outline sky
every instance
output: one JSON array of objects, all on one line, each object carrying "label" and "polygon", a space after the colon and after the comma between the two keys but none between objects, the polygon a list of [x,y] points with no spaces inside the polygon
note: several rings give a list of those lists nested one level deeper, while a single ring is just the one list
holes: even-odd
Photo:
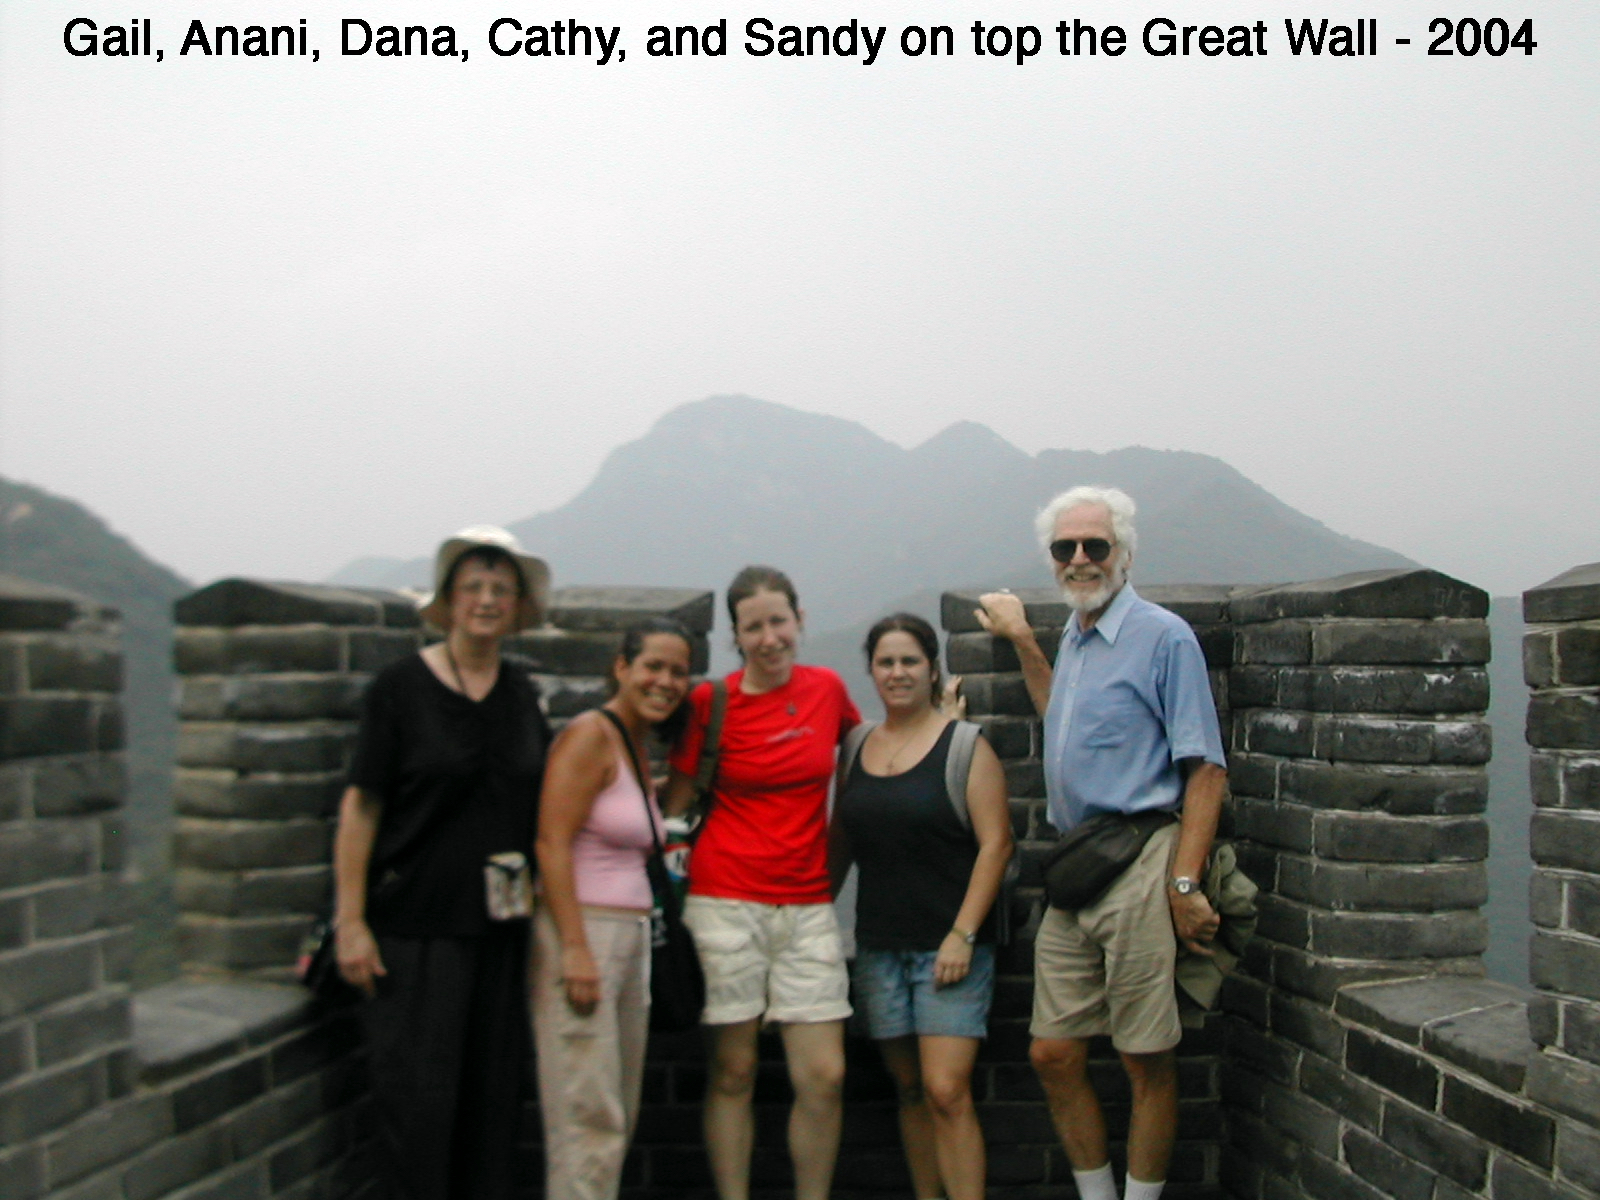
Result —
[{"label": "sky", "polygon": [[[516,520],[565,503],[611,451],[681,403],[732,392],[854,420],[907,447],[962,419],[981,422],[1026,451],[1154,446],[1215,454],[1311,517],[1506,595],[1600,556],[1600,5],[1528,3],[1501,11],[1532,22],[1533,53],[1429,55],[1429,22],[1449,5],[1371,2],[1345,15],[1378,19],[1379,53],[1340,58],[1291,55],[1282,21],[1332,10],[1234,0],[1060,5],[956,0],[844,3],[567,3],[562,18],[621,29],[622,60],[494,54],[490,22],[551,20],[554,8],[473,3],[123,5],[0,3],[0,473],[82,501],[153,556],[197,583],[228,574],[319,580],[360,554],[418,556],[463,524]],[[746,21],[886,27],[880,58],[747,54]],[[206,24],[306,24],[319,58],[179,55],[191,18]],[[1140,44],[1145,22],[1165,15],[1180,24],[1265,25],[1266,56],[1150,56]],[[465,57],[341,55],[342,18],[454,28]],[[149,17],[162,60],[68,54],[63,30],[80,15],[106,26]],[[726,56],[648,56],[647,28],[727,19]],[[1053,26],[1064,17],[1129,31],[1122,56],[1059,56]],[[1042,29],[1042,52],[1026,60],[973,53],[972,22]],[[938,23],[955,28],[955,55],[910,57],[898,49],[901,29]]]}]

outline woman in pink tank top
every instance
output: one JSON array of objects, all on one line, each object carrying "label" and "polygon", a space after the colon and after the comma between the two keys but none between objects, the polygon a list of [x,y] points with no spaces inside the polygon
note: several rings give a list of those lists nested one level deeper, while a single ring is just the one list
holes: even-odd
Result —
[{"label": "woman in pink tank top", "polygon": [[638,1113],[649,1018],[652,895],[645,868],[661,819],[655,796],[642,791],[631,762],[647,762],[646,735],[679,715],[688,690],[691,656],[689,633],[676,622],[656,617],[628,631],[612,668],[611,695],[604,706],[627,730],[628,745],[614,724],[599,712],[581,714],[555,739],[545,772],[536,848],[542,893],[535,914],[531,991],[545,1147],[547,1200],[614,1200]]}]

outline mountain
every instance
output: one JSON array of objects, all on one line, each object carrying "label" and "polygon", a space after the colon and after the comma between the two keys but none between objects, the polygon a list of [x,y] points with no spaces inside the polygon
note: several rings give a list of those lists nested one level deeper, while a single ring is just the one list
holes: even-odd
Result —
[{"label": "mountain", "polygon": [[167,869],[173,763],[176,749],[176,720],[173,710],[172,603],[192,586],[172,571],[148,558],[95,514],[72,501],[35,487],[0,479],[0,571],[68,589],[120,609],[126,678],[125,701],[129,790],[126,814],[130,864],[141,891],[141,919],[135,976],[146,981],[175,967],[175,954],[164,932],[170,925],[171,895]]},{"label": "mountain", "polygon": [[[739,395],[688,403],[664,415],[645,436],[612,451],[589,486],[565,506],[509,525],[529,548],[549,559],[558,584],[648,581],[664,585],[719,587],[747,562],[772,562],[794,577],[812,631],[833,631],[882,613],[895,598],[973,584],[1047,584],[1050,580],[1031,532],[1032,515],[1052,494],[1078,483],[1107,483],[1127,489],[1141,505],[1141,541],[1133,576],[1143,582],[1266,582],[1326,576],[1360,569],[1412,565],[1394,552],[1340,535],[1280,501],[1219,459],[1200,454],[1133,447],[1102,454],[1058,449],[1030,456],[977,423],[961,422],[907,451],[849,420],[808,413]],[[335,577],[346,583],[426,585],[427,559],[410,562],[358,560]]]}]

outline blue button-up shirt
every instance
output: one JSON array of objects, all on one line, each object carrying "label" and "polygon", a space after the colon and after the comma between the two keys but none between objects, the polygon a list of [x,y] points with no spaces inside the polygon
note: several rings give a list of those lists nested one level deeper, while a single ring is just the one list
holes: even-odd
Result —
[{"label": "blue button-up shirt", "polygon": [[1181,805],[1184,783],[1180,761],[1192,757],[1226,767],[1221,736],[1203,655],[1193,631],[1182,618],[1141,598],[1125,583],[1091,630],[1082,630],[1075,612],[1064,631],[1054,668],[1051,695],[1044,721],[1044,769],[1050,822],[1064,832],[1096,812],[1174,809]]}]

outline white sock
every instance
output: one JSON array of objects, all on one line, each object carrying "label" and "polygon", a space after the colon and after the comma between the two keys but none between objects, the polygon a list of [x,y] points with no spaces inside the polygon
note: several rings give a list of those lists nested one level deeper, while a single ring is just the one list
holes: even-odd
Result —
[{"label": "white sock", "polygon": [[1117,1200],[1117,1196],[1112,1168],[1109,1162],[1101,1167],[1090,1171],[1072,1171],[1079,1195],[1080,1200]]},{"label": "white sock", "polygon": [[1125,1200],[1159,1200],[1166,1181],[1152,1182],[1140,1181],[1130,1175],[1126,1178],[1125,1195]]}]

